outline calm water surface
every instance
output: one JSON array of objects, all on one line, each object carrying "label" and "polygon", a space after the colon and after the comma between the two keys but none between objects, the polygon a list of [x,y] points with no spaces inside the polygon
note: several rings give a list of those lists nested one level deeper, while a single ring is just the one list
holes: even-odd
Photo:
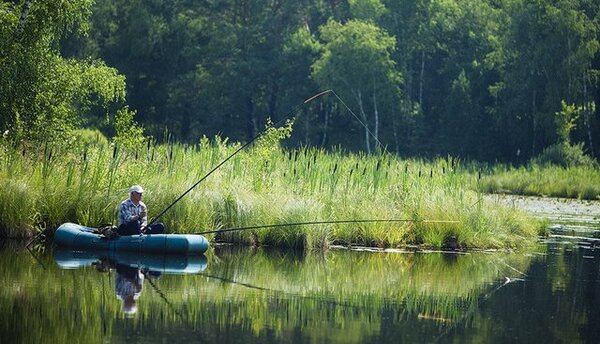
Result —
[{"label": "calm water surface", "polygon": [[459,254],[331,250],[323,254],[308,254],[260,249],[221,247],[211,248],[205,257],[119,255],[107,256],[96,252],[77,252],[49,249],[30,252],[20,247],[4,245],[0,252],[0,343],[175,343],[180,342],[259,343],[370,342],[384,343],[415,342],[600,342],[600,248],[597,217],[578,224],[571,216],[567,225],[554,220],[552,235],[527,252],[513,253],[479,253]]}]

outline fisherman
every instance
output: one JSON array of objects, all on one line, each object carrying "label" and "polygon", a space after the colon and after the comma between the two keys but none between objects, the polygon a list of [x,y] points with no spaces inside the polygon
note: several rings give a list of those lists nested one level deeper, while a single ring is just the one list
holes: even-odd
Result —
[{"label": "fisherman", "polygon": [[120,205],[118,213],[118,227],[117,231],[119,235],[124,236],[146,233],[147,234],[160,234],[165,232],[165,226],[161,223],[157,223],[147,226],[147,206],[141,201],[144,190],[140,185],[132,185],[129,190],[129,198],[123,201]]}]

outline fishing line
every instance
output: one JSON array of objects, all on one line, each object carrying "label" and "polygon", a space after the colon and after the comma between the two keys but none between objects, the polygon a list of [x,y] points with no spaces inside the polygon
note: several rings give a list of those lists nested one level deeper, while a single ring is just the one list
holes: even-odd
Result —
[{"label": "fishing line", "polygon": [[222,161],[212,169],[205,175],[174,201],[155,217],[147,224],[147,228],[148,227],[153,224],[173,206],[187,194],[199,184],[224,164],[239,152],[251,144],[257,139],[262,136],[265,132],[271,128],[275,127],[279,124],[288,119],[298,111],[301,107],[319,97],[328,93],[333,92],[332,90],[327,90],[318,93],[312,96],[304,101],[300,104],[295,107],[284,116],[280,119],[266,128],[261,131],[249,141],[243,145]]},{"label": "fishing line", "polygon": [[354,117],[367,131],[374,140],[378,143],[380,147],[384,147],[385,152],[387,150],[383,144],[381,142],[371,131],[365,123],[359,118],[341,98],[342,97],[338,96],[336,92],[332,90],[330,90],[332,93],[340,102]]},{"label": "fishing line", "polygon": [[429,220],[407,219],[365,219],[361,220],[340,220],[318,221],[302,222],[288,223],[264,225],[249,226],[223,229],[206,231],[195,233],[193,234],[201,235],[206,234],[227,232],[248,230],[255,229],[286,227],[305,225],[335,224],[360,223],[368,223],[387,222],[391,223],[404,222],[436,223],[459,223],[459,221],[449,220]]}]

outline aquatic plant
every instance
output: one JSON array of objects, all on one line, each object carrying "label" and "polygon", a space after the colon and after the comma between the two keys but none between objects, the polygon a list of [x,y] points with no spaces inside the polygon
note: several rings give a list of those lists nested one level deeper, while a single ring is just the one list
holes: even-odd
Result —
[{"label": "aquatic plant", "polygon": [[[485,202],[477,191],[470,190],[475,176],[462,168],[455,159],[449,158],[430,161],[404,160],[387,153],[372,155],[331,152],[309,147],[288,150],[258,147],[243,150],[190,192],[161,218],[171,232],[194,233],[212,229],[244,226],[331,220],[378,219],[406,219],[406,222],[324,224],[317,226],[296,226],[273,229],[260,229],[208,236],[213,240],[303,248],[324,248],[331,244],[395,247],[411,244],[439,248],[449,245],[458,248],[497,248],[520,247],[532,242],[536,235],[535,223],[515,209],[500,209]],[[42,147],[21,154],[16,148],[4,147],[1,153],[0,183],[8,186],[0,190],[4,213],[2,220],[3,235],[26,236],[25,228],[55,228],[61,223],[70,221],[92,226],[115,221],[117,207],[121,199],[126,198],[128,186],[141,183],[147,190],[144,197],[150,208],[150,216],[165,208],[226,157],[241,146],[219,139],[203,139],[197,146],[149,143],[137,148],[103,145],[74,149],[66,147]],[[5,193],[15,189],[17,184],[24,192],[10,192],[17,200],[10,200]],[[35,214],[24,219],[19,213]],[[449,222],[428,222],[420,220],[436,220]]]}]

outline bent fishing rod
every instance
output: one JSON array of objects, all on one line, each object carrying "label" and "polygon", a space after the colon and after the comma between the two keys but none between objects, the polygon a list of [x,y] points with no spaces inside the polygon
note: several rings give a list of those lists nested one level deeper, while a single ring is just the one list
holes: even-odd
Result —
[{"label": "bent fishing rod", "polygon": [[275,127],[284,121],[288,119],[293,115],[301,108],[305,105],[313,101],[313,100],[333,91],[331,90],[325,90],[314,95],[308,98],[301,103],[296,106],[284,116],[280,119],[274,123],[267,127],[261,131],[249,141],[243,145],[222,161],[188,189],[180,196],[149,222],[146,226],[149,226],[153,224],[172,207],[193,189],[228,161],[234,156],[241,151],[263,135],[268,129]]},{"label": "bent fishing rod", "polygon": [[409,219],[358,219],[356,220],[335,220],[317,221],[301,222],[287,223],[264,225],[260,225],[240,227],[206,231],[195,233],[193,234],[199,235],[219,233],[227,232],[269,228],[286,227],[305,225],[337,224],[360,223],[377,223],[382,222],[393,223],[404,222],[427,223],[458,223],[461,221],[453,220],[431,220]]}]

